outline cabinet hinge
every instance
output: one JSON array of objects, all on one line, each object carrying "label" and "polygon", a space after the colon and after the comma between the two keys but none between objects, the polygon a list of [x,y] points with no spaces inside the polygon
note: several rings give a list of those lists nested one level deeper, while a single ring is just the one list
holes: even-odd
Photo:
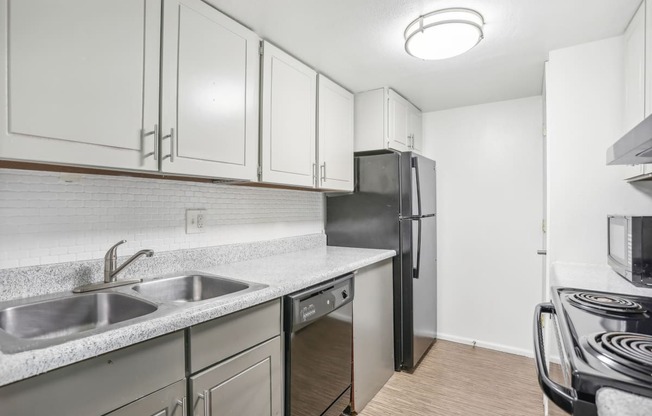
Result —
[{"label": "cabinet hinge", "polygon": [[262,57],[264,50],[264,48],[262,44],[259,47],[259,53]]},{"label": "cabinet hinge", "polygon": [[258,165],[257,170],[257,174],[259,178],[259,180],[262,175],[262,166]]}]

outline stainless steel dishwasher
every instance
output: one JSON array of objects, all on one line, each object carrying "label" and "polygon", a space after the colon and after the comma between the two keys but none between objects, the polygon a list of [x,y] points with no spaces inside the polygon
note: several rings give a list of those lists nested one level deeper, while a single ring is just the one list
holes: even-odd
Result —
[{"label": "stainless steel dishwasher", "polygon": [[285,416],[336,416],[349,414],[351,400],[353,327],[352,322],[352,302],[354,295],[354,285],[353,273],[287,296],[285,300],[285,341],[286,355]]}]

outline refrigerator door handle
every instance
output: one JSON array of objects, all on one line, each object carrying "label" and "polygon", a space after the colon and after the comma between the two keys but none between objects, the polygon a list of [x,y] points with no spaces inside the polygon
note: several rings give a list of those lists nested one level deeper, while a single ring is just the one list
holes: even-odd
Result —
[{"label": "refrigerator door handle", "polygon": [[421,261],[421,253],[422,231],[422,223],[421,218],[415,219],[415,222],[416,220],[418,224],[417,231],[418,229],[417,246],[417,261],[416,268],[413,268],[412,276],[415,280],[419,278],[419,274]]},{"label": "refrigerator door handle", "polygon": [[417,216],[422,216],[421,192],[420,189],[420,180],[419,169],[418,158],[413,156],[411,160],[411,164],[414,171],[416,182],[417,201],[417,205],[418,211]]}]

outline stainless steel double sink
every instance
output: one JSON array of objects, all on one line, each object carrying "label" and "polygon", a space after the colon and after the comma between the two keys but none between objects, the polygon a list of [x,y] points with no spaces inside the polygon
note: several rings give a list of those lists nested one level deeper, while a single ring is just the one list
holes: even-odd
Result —
[{"label": "stainless steel double sink", "polygon": [[191,272],[178,275],[174,275],[158,278],[122,288],[90,293],[44,299],[40,297],[0,303],[0,350],[6,353],[16,352],[45,347],[58,344],[85,336],[91,331],[98,333],[110,329],[120,323],[153,314],[161,309],[172,310],[169,306],[180,306],[188,303],[220,298],[262,289],[265,285],[242,282],[212,275]]}]

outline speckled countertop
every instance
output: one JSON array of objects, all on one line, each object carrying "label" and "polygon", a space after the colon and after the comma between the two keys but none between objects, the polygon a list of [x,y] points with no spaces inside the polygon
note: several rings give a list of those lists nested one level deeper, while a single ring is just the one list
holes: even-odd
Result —
[{"label": "speckled countertop", "polygon": [[616,389],[608,388],[604,388],[599,390],[596,396],[596,400],[599,416],[648,416],[652,414],[652,399],[624,392]]},{"label": "speckled countertop", "polygon": [[619,275],[606,265],[594,265],[557,262],[552,265],[550,276],[550,287],[559,286],[582,289],[588,289],[616,293],[629,294],[643,296],[652,297],[652,288],[645,288],[635,286]]},{"label": "speckled countertop", "polygon": [[[233,263],[218,264],[210,266],[179,269],[185,265],[180,261],[174,271],[194,270],[240,280],[269,285],[258,291],[179,306],[164,304],[148,320],[147,316],[117,324],[102,332],[90,331],[87,336],[47,348],[9,354],[0,352],[0,386],[7,384],[143,341],[268,301],[394,256],[394,251],[321,246]],[[127,286],[115,291],[137,295]]]},{"label": "speckled countertop", "polygon": [[[552,287],[558,286],[582,289],[587,289],[608,292],[652,297],[652,288],[643,288],[635,286],[617,274],[608,265],[591,265],[559,262],[553,264],[551,271],[551,279],[550,283]],[[596,395],[596,404],[599,416],[647,416],[652,415],[652,399],[610,388],[601,388]]]}]

